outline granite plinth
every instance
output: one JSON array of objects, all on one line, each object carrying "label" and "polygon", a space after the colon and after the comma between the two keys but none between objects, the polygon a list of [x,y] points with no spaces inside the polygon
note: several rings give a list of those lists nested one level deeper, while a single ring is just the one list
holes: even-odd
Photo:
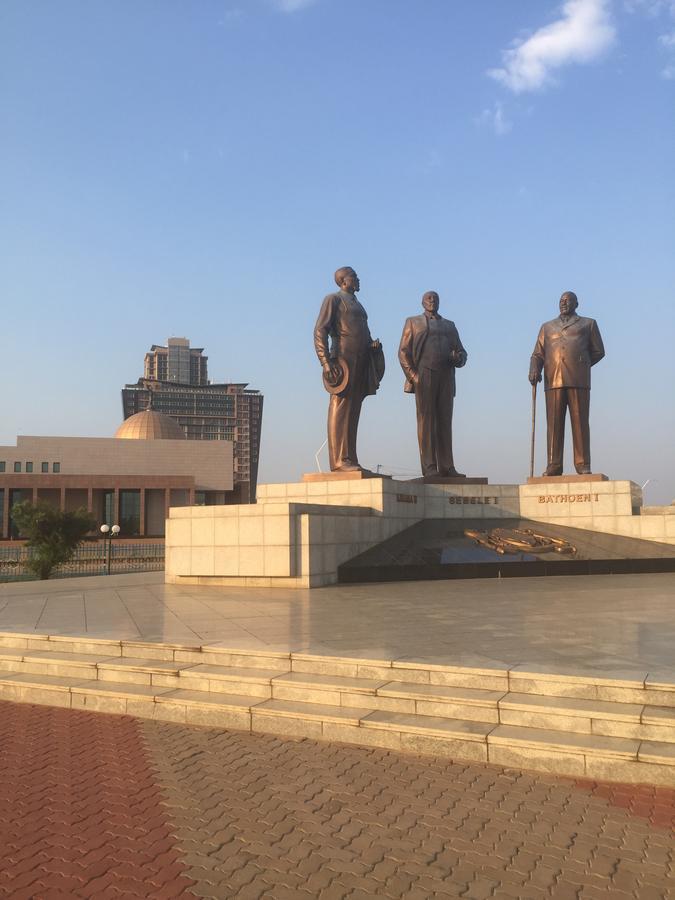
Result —
[{"label": "granite plinth", "polygon": [[488,484],[488,477],[450,476],[437,476],[424,476],[409,480],[410,483],[432,484],[445,485],[457,485]]},{"label": "granite plinth", "polygon": [[470,479],[460,479],[458,483],[405,481],[358,472],[354,473],[312,473],[311,481],[258,485],[257,504],[171,508],[166,532],[166,578],[167,582],[255,587],[316,587],[337,582],[339,566],[418,523],[427,520],[503,519],[505,524],[518,518],[675,545],[675,515],[641,515],[642,492],[638,484],[628,481],[567,481],[553,478],[549,483],[518,485],[472,483]]},{"label": "granite plinth", "polygon": [[302,474],[302,481],[306,483],[311,483],[329,481],[359,481],[364,479],[381,478],[391,479],[392,476],[376,473],[364,469],[353,471],[339,471],[308,473]]},{"label": "granite plinth", "polygon": [[555,484],[593,482],[600,482],[609,480],[607,475],[599,473],[593,474],[583,474],[552,476],[536,476],[527,478],[527,484]]}]

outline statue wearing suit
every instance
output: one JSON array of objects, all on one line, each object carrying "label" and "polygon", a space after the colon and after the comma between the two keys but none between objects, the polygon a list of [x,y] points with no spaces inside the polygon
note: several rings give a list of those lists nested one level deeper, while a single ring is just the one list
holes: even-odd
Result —
[{"label": "statue wearing suit", "polygon": [[315,349],[323,369],[324,385],[331,395],[328,416],[328,436],[329,458],[331,471],[346,472],[361,472],[356,450],[357,432],[362,403],[365,397],[376,392],[384,372],[384,358],[379,340],[372,340],[369,329],[367,313],[355,296],[360,287],[358,276],[351,267],[341,267],[335,274],[335,280],[340,290],[325,297],[314,330]]},{"label": "statue wearing suit", "polygon": [[404,392],[415,394],[416,403],[418,439],[423,476],[464,477],[455,470],[452,445],[452,420],[455,390],[455,369],[465,365],[467,356],[454,323],[438,315],[439,295],[432,291],[424,294],[422,301],[424,314],[407,318],[404,326],[399,349],[399,360],[406,377]]},{"label": "statue wearing suit", "polygon": [[533,385],[541,381],[543,369],[547,417],[547,468],[544,474],[551,476],[561,475],[563,470],[564,433],[566,412],[569,408],[572,431],[575,467],[578,474],[591,474],[589,412],[590,402],[591,368],[606,355],[596,320],[576,315],[578,301],[574,292],[564,292],[560,300],[560,317],[542,324],[530,362],[529,380]]}]

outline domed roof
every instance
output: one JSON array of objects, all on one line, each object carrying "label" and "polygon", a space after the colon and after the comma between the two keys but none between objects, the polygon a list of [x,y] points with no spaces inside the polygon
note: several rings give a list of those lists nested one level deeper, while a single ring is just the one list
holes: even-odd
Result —
[{"label": "domed roof", "polygon": [[168,416],[151,409],[134,414],[123,422],[116,431],[115,438],[122,439],[151,440],[165,439],[178,440],[184,440],[185,436],[183,431],[176,421]]}]

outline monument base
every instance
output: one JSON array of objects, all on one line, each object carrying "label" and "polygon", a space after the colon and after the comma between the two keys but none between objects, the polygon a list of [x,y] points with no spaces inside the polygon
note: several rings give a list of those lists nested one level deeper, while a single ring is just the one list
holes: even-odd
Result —
[{"label": "monument base", "polygon": [[391,479],[392,476],[371,472],[373,471],[361,469],[353,471],[338,471],[324,472],[306,473],[302,475],[302,482],[307,483],[338,481],[359,481],[364,479],[381,478]]},{"label": "monument base", "polygon": [[434,476],[424,476],[407,480],[407,483],[434,484],[439,485],[475,485],[479,484],[483,485],[488,484],[488,477],[442,476],[436,475]]},{"label": "monument base", "polygon": [[609,479],[607,475],[599,473],[593,474],[572,474],[556,476],[536,476],[527,478],[527,484],[554,484],[577,483],[600,482],[608,481]]},{"label": "monument base", "polygon": [[[420,523],[422,543],[413,545],[411,531],[401,537],[401,551],[413,568],[395,570],[402,577],[423,577],[433,568],[432,549],[438,558],[441,572],[449,571],[455,538],[447,545],[448,529],[461,532],[462,565],[476,562],[465,558],[467,549],[484,556],[483,550],[466,541],[465,529],[490,532],[496,526],[540,530],[539,524],[581,530],[585,533],[638,539],[634,550],[622,546],[611,552],[611,541],[597,539],[597,548],[606,550],[608,571],[638,571],[625,568],[627,558],[644,571],[669,570],[673,558],[661,548],[639,546],[644,540],[675,546],[675,514],[645,514],[640,486],[630,481],[589,481],[587,476],[550,478],[547,483],[517,485],[472,483],[472,479],[460,479],[458,483],[430,483],[397,480],[364,472],[345,473],[312,473],[301,482],[259,485],[255,504],[171,508],[166,533],[166,580],[171,583],[192,583],[231,586],[311,588],[337,583],[339,567]],[[544,562],[546,574],[557,570],[591,572],[580,557],[586,552],[596,572],[601,561],[593,548],[595,539],[581,534],[570,542],[579,548],[579,555],[559,565],[559,554]],[[495,572],[519,573],[513,561],[498,559]],[[453,569],[455,576],[474,577],[471,569]],[[527,572],[534,572],[542,560],[528,560]],[[365,575],[360,564],[351,575]]]}]

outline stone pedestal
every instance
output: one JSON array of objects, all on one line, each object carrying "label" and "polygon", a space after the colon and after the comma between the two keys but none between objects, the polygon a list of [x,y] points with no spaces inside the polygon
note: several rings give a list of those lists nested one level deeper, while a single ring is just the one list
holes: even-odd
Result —
[{"label": "stone pedestal", "polygon": [[606,481],[610,479],[604,474],[599,473],[595,474],[577,475],[545,476],[540,476],[528,477],[527,484],[560,484],[569,483],[573,484],[582,483],[588,483]]},{"label": "stone pedestal", "polygon": [[433,476],[423,476],[409,480],[408,483],[416,483],[442,485],[467,485],[488,484],[488,477],[450,476],[445,477],[437,475]]},{"label": "stone pedestal", "polygon": [[293,483],[259,485],[255,505],[172,508],[166,526],[166,578],[167,582],[270,587],[314,587],[337,582],[338,566],[425,518],[513,518],[519,515],[518,486],[467,482],[432,484],[395,480],[390,477],[360,477],[358,473],[312,473],[324,477]]},{"label": "stone pedestal", "polygon": [[339,481],[361,481],[365,479],[380,478],[386,478],[391,479],[392,476],[377,473],[367,470],[358,470],[354,471],[340,471],[326,472],[306,473],[302,475],[302,482],[309,483]]},{"label": "stone pedestal", "polygon": [[427,483],[421,480],[401,481],[383,477],[353,477],[327,477],[294,483],[259,485],[256,505],[180,507],[171,509],[166,528],[166,578],[167,582],[260,587],[316,587],[337,582],[338,566],[424,519],[506,520],[525,519],[675,544],[675,515],[647,515],[642,508],[642,490],[631,481],[552,480],[547,483],[519,485],[492,485],[473,479]]},{"label": "stone pedestal", "polygon": [[[642,492],[638,485],[630,481],[613,481],[592,479],[588,476],[558,476],[532,480],[520,487],[521,514],[525,517],[541,520],[554,520],[561,524],[576,525],[576,520],[590,518],[594,519],[620,515],[630,516],[638,512],[642,504]],[[607,530],[601,527],[596,530]]]}]

